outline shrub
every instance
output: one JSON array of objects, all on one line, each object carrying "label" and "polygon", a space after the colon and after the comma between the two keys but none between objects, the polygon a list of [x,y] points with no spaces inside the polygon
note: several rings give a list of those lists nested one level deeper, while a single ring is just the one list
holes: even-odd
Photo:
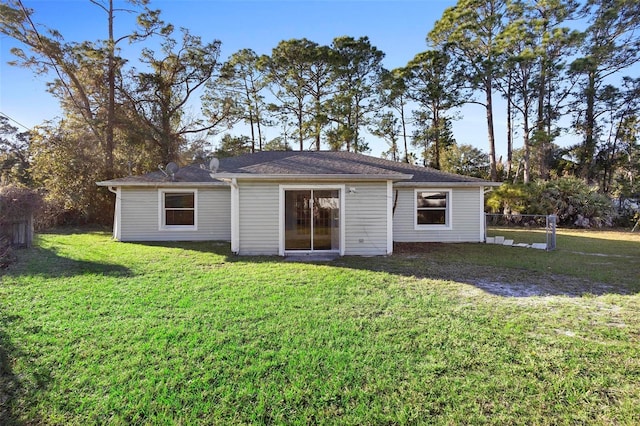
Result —
[{"label": "shrub", "polygon": [[63,203],[56,199],[48,197],[43,197],[43,203],[41,208],[34,217],[34,228],[37,230],[44,230],[56,227],[57,226],[64,225],[67,214]]},{"label": "shrub", "polygon": [[536,214],[545,215],[554,214],[558,216],[558,224],[566,226],[588,227],[597,227],[612,226],[615,214],[611,201],[607,196],[600,194],[580,180],[575,178],[566,177],[557,180],[525,184],[510,184],[506,183],[491,193],[487,200],[487,207],[493,212],[501,212],[507,214]]},{"label": "shrub", "polygon": [[488,198],[487,196],[486,204],[490,212],[494,213],[513,214],[523,213],[527,208],[527,201],[530,197],[530,191],[528,186],[523,184],[510,184],[504,183],[499,187],[490,192]]}]

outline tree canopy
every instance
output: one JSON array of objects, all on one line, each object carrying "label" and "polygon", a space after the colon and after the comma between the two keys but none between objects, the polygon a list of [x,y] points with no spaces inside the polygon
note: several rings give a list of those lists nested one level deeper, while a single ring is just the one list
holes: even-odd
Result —
[{"label": "tree canopy", "polygon": [[[95,180],[156,170],[158,163],[191,161],[196,151],[208,150],[224,156],[270,149],[324,149],[370,152],[374,137],[387,143],[384,157],[496,180],[531,182],[573,174],[611,195],[637,196],[640,191],[634,177],[639,173],[640,84],[631,67],[640,61],[639,2],[629,0],[461,0],[446,10],[426,36],[426,51],[416,53],[405,65],[388,71],[383,65],[385,54],[366,37],[338,36],[326,45],[304,38],[280,41],[268,55],[258,55],[248,46],[222,59],[222,40],[207,40],[163,21],[160,11],[149,8],[149,0],[128,0],[126,9],[115,8],[112,0],[88,0],[104,18],[108,36],[103,40],[69,42],[58,29],[42,27],[20,0],[0,0],[0,34],[18,41],[12,62],[49,79],[49,92],[59,100],[63,116],[20,135],[7,119],[0,117],[0,182],[43,187],[71,210],[90,216],[109,211],[109,195],[94,186]],[[480,105],[485,112],[487,152],[456,135],[452,124],[464,119],[463,105]],[[495,110],[506,107],[507,153],[505,161],[496,152]],[[138,17],[136,25],[119,35],[114,32],[113,19],[121,13],[133,13]],[[557,146],[559,135],[574,134],[581,142],[567,148]],[[126,41],[132,45],[124,58],[121,47]]]}]

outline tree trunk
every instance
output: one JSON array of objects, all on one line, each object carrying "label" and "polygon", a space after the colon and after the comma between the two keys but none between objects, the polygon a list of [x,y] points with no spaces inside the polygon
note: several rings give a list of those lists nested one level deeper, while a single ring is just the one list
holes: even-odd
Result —
[{"label": "tree trunk", "polygon": [[588,76],[588,85],[585,91],[586,99],[585,124],[585,138],[581,152],[579,157],[581,177],[588,182],[592,179],[592,163],[595,150],[595,140],[594,136],[595,124],[595,72],[590,69]]},{"label": "tree trunk", "polygon": [[114,132],[115,110],[115,43],[113,31],[113,23],[114,15],[113,0],[109,0],[108,25],[108,71],[108,96],[105,151],[105,173],[106,179],[112,179],[114,176],[114,160],[113,156],[114,150]]},{"label": "tree trunk", "polygon": [[404,102],[402,98],[401,98],[400,102],[400,107],[401,123],[403,132],[404,152],[405,153],[404,160],[407,163],[409,163],[409,159],[408,144],[406,126],[406,122],[404,114]]},{"label": "tree trunk", "polygon": [[303,126],[303,113],[302,111],[303,107],[302,102],[299,102],[298,105],[297,117],[298,121],[298,127],[299,145],[300,151],[304,151],[304,147]]},{"label": "tree trunk", "polygon": [[530,162],[531,151],[530,147],[529,132],[530,132],[528,120],[528,109],[525,109],[525,111],[523,114],[523,142],[524,146],[523,171],[523,182],[526,184],[530,182],[530,173],[531,169]]},{"label": "tree trunk", "polygon": [[498,181],[495,148],[495,139],[493,117],[492,92],[492,79],[488,78],[485,84],[486,104],[486,112],[488,136],[489,148],[490,177],[491,181]]},{"label": "tree trunk", "polygon": [[315,97],[314,101],[315,117],[314,121],[315,127],[315,145],[316,151],[320,151],[321,145],[321,125],[319,121],[320,112],[321,108],[321,89],[320,85],[319,80],[315,79]]},{"label": "tree trunk", "polygon": [[258,137],[259,151],[262,151],[263,149],[262,141],[261,128],[259,117],[257,117],[256,122],[258,134]]},{"label": "tree trunk", "polygon": [[320,151],[321,147],[321,123],[319,122],[319,118],[321,109],[320,96],[319,98],[320,88],[316,87],[316,92],[318,96],[315,101],[315,115],[316,113],[315,120],[315,143],[316,151]]},{"label": "tree trunk", "polygon": [[513,148],[513,135],[512,112],[512,82],[511,76],[509,76],[507,88],[507,153],[506,180],[510,179],[511,175],[512,164]]},{"label": "tree trunk", "polygon": [[358,141],[359,135],[359,104],[356,104],[355,107],[354,126],[354,130],[353,147],[354,152],[358,153],[359,151]]},{"label": "tree trunk", "polygon": [[255,153],[255,145],[256,147],[255,140],[254,119],[254,115],[252,106],[251,91],[247,82],[247,78],[245,77],[243,78],[244,92],[246,96],[249,115],[250,128],[251,134],[251,153]]},{"label": "tree trunk", "polygon": [[432,164],[433,167],[438,170],[440,169],[440,119],[438,113],[439,109],[433,106],[433,128],[435,129],[434,138],[434,156]]},{"label": "tree trunk", "polygon": [[546,95],[545,91],[547,82],[546,71],[546,60],[542,59],[541,68],[538,84],[538,95],[536,131],[538,150],[538,169],[540,179],[548,180],[547,150],[547,146],[549,142],[550,135],[547,131],[546,127],[545,112],[545,101]]},{"label": "tree trunk", "polygon": [[251,139],[251,153],[255,153],[256,144],[255,143],[255,137],[254,122],[253,113],[250,109],[249,116],[250,125]]},{"label": "tree trunk", "polygon": [[255,87],[252,82],[252,92],[253,102],[255,106],[256,118],[256,123],[258,135],[258,139],[259,151],[263,150],[262,142],[261,125],[260,118],[259,105],[257,99],[257,94],[255,90]]}]

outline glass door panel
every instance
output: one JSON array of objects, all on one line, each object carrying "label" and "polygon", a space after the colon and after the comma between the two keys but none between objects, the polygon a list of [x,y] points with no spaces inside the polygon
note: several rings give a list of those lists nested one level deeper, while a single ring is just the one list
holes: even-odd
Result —
[{"label": "glass door panel", "polygon": [[313,190],[313,250],[339,250],[339,205],[338,190]]},{"label": "glass door panel", "polygon": [[338,251],[340,238],[339,207],[339,190],[285,190],[285,250],[290,251],[296,250],[307,251]]},{"label": "glass door panel", "polygon": [[290,191],[285,191],[285,250],[311,250],[311,191],[305,190],[294,190]]}]

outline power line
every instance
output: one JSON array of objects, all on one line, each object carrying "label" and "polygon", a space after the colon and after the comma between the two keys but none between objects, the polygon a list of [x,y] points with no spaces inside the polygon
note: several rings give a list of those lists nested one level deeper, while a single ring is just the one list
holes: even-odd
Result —
[{"label": "power line", "polygon": [[31,130],[31,129],[14,119],[3,112],[0,111],[0,115],[4,116],[5,117],[9,120],[15,123],[23,128],[27,130]]}]

